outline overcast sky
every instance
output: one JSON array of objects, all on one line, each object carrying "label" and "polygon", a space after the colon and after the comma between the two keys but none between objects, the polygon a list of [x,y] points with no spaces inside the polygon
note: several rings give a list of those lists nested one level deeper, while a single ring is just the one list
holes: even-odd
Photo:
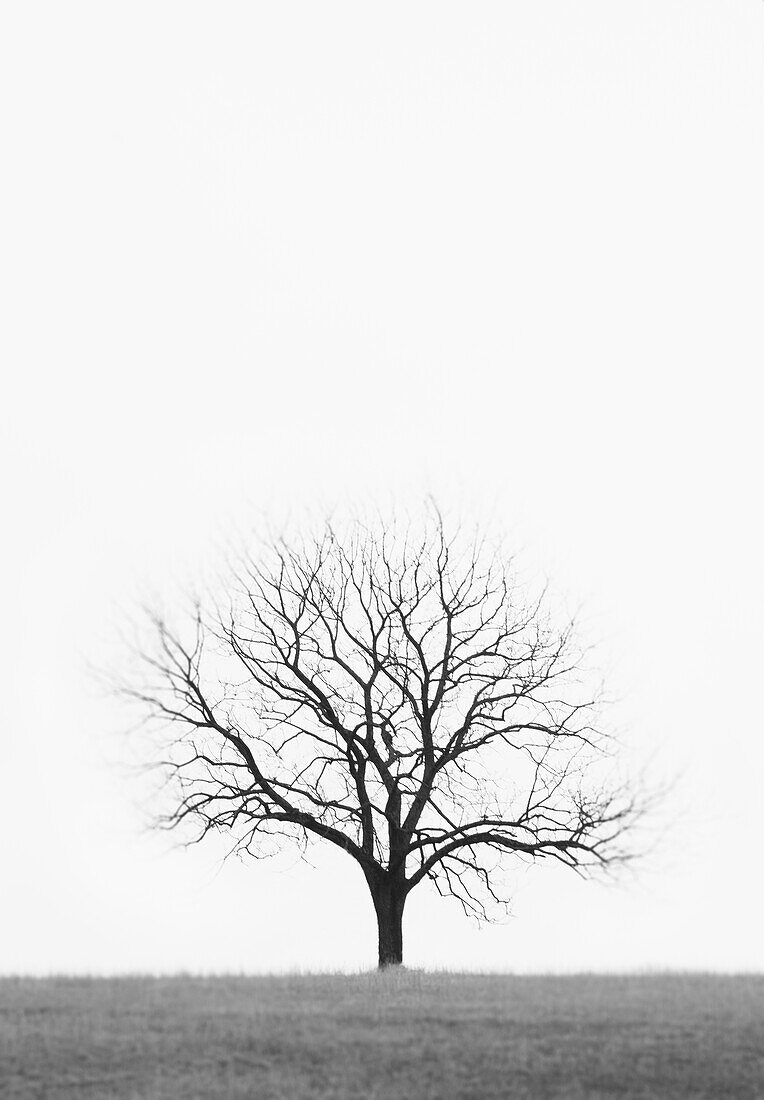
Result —
[{"label": "overcast sky", "polygon": [[406,960],[411,965],[530,970],[671,967],[751,969],[764,967],[762,644],[764,585],[761,506],[764,197],[764,5],[756,0],[548,0],[544,3],[71,3],[6,4],[0,29],[3,171],[2,629],[1,972],[252,970],[374,966],[377,931],[360,871],[342,855],[316,850],[315,866],[221,863],[221,848],[179,852],[145,829],[146,787],[125,770],[124,712],[97,689],[87,669],[115,653],[115,633],[148,591],[169,605],[216,561],[229,536],[258,531],[259,517],[378,502],[416,507],[429,490],[452,515],[489,518],[582,614],[618,701],[613,716],[637,759],[681,780],[650,837],[655,848],[641,870],[613,884],[582,883],[572,874],[544,868],[519,876],[512,920],[480,931],[451,903],[417,890],[406,911]]}]

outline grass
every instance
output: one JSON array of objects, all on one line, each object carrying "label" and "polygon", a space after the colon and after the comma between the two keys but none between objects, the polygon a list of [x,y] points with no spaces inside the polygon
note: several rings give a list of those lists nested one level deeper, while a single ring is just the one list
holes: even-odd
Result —
[{"label": "grass", "polygon": [[239,1100],[409,1100],[495,1100],[507,1098],[708,1098],[712,1100],[764,1097],[764,977],[688,975],[547,977],[466,975],[404,971],[382,974],[204,978],[0,979],[0,1097],[107,1100]]}]

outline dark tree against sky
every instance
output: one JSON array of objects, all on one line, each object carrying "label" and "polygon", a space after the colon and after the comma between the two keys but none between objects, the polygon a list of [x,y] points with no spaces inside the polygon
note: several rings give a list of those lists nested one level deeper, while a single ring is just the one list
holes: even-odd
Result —
[{"label": "dark tree against sky", "polygon": [[154,615],[155,643],[143,656],[145,677],[129,693],[162,729],[173,797],[166,825],[192,827],[195,841],[216,830],[231,834],[236,850],[256,856],[316,840],[334,845],[356,862],[367,883],[377,918],[379,966],[403,961],[403,912],[410,892],[425,881],[460,901],[466,912],[487,919],[506,902],[499,872],[510,860],[554,860],[578,870],[611,864],[625,855],[623,837],[636,812],[628,787],[607,781],[611,739],[596,725],[596,692],[583,674],[571,624],[555,629],[543,599],[528,601],[500,549],[447,529],[433,508],[420,523],[406,526],[355,523],[294,542],[274,541],[235,568],[224,606],[198,607],[188,630],[176,630]]}]

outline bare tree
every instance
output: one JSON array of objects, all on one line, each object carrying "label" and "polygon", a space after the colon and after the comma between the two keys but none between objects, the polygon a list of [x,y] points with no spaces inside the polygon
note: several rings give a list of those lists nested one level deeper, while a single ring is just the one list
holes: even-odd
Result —
[{"label": "bare tree", "polygon": [[488,919],[506,901],[498,873],[505,857],[536,861],[551,858],[580,871],[624,858],[621,839],[636,810],[627,788],[605,783],[601,763],[608,755],[608,737],[594,725],[596,695],[586,688],[570,626],[555,631],[542,599],[524,603],[509,563],[479,540],[448,535],[438,512],[431,511],[417,532],[355,523],[340,534],[329,525],[315,538],[292,544],[278,540],[237,568],[228,605],[208,612],[197,605],[193,629],[186,638],[153,615],[157,645],[143,656],[151,672],[130,694],[171,732],[165,764],[177,786],[167,825],[195,822],[194,841],[217,829],[232,834],[234,850],[260,857],[293,840],[303,848],[318,839],[345,851],[362,870],[377,914],[379,967],[403,961],[403,911],[410,891],[426,880],[460,901],[466,912]]}]

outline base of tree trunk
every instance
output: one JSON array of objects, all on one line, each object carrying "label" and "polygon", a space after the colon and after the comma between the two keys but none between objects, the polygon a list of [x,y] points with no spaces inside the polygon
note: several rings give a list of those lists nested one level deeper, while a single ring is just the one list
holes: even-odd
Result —
[{"label": "base of tree trunk", "polygon": [[402,925],[404,897],[389,887],[376,890],[373,896],[378,926],[378,966],[380,970],[402,965],[403,959],[403,942]]},{"label": "base of tree trunk", "polygon": [[384,961],[380,959],[378,966],[378,970],[399,970],[406,969],[402,961],[393,959]]}]

